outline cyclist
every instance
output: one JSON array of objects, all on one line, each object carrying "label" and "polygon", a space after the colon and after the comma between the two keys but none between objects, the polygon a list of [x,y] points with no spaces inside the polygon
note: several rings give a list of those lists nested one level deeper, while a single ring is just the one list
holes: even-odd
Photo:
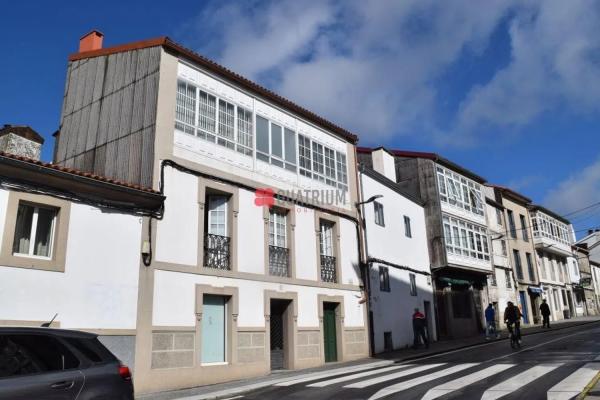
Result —
[{"label": "cyclist", "polygon": [[[504,312],[504,320],[510,333],[511,339],[514,335],[519,346],[521,342],[520,321],[522,315],[520,310],[513,303],[509,301],[506,308]],[[514,330],[512,329],[514,324]]]}]

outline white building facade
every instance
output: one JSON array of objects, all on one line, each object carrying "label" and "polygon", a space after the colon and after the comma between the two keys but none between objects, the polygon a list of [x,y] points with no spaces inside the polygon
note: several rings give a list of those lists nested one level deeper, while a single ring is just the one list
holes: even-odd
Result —
[{"label": "white building facade", "polygon": [[574,259],[571,247],[575,238],[573,228],[569,221],[542,207],[534,205],[530,207],[534,241],[541,285],[543,290],[543,296],[547,301],[551,310],[551,320],[560,320],[571,317],[575,311],[568,267],[570,261],[571,265]]},{"label": "white building facade", "polygon": [[[166,195],[163,216],[145,220],[142,231],[151,256],[142,264],[139,287],[134,382],[139,393],[195,386],[263,375],[275,369],[298,369],[366,357],[369,353],[366,304],[363,300],[359,239],[360,229],[355,205],[358,200],[355,146],[356,136],[169,40],[165,38],[71,55],[61,130],[55,158],[66,165],[84,166],[87,153],[94,160],[93,168],[116,176],[125,175],[135,182],[148,183]],[[71,140],[76,126],[68,111],[84,109],[99,126],[88,131],[88,140]],[[109,89],[96,95],[93,77],[98,75]],[[116,167],[109,162],[109,152],[116,154]],[[102,104],[109,116],[94,108],[96,103]],[[84,91],[77,91],[78,87],[90,87],[89,99]],[[103,143],[113,133],[117,138]],[[80,143],[83,156],[77,156]]]},{"label": "white building facade", "polygon": [[370,308],[373,324],[373,351],[379,353],[413,345],[412,315],[416,307],[427,317],[428,339],[435,340],[435,319],[433,305],[433,296],[424,209],[420,200],[406,193],[396,183],[394,157],[384,149],[377,149],[371,153],[373,169],[366,167],[359,169],[359,175],[363,200],[379,195],[376,201],[363,205],[364,213],[366,244],[370,274]]}]

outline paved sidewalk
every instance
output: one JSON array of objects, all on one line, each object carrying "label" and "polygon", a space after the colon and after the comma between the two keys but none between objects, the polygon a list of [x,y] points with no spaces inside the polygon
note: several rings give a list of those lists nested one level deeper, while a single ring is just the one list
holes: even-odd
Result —
[{"label": "paved sidewalk", "polygon": [[[417,349],[407,348],[381,354],[377,355],[376,358],[383,359],[392,359],[398,361],[405,361],[426,356],[437,354],[469,347],[488,342],[503,340],[508,337],[508,331],[505,330],[500,332],[500,338],[487,340],[483,335],[466,338],[450,340],[445,340],[431,343],[428,349],[421,348]],[[591,317],[581,317],[553,322],[551,324],[551,330],[559,330],[583,324],[591,323],[600,321],[600,316],[595,316]],[[539,325],[528,327],[521,327],[522,336],[530,335],[548,331]]]},{"label": "paved sidewalk", "polygon": [[[227,398],[232,398],[238,394],[272,385],[278,382],[325,371],[330,371],[335,369],[359,367],[362,365],[378,363],[385,361],[405,361],[417,358],[425,357],[460,349],[478,345],[488,342],[506,339],[507,333],[501,331],[501,338],[487,341],[483,336],[478,336],[469,338],[436,342],[432,343],[428,349],[403,349],[378,355],[374,358],[369,358],[352,362],[338,363],[332,363],[322,367],[300,370],[275,372],[266,376],[217,384],[172,391],[135,396],[137,400],[197,400]],[[557,330],[600,321],[600,317],[582,317],[573,319],[554,322],[550,330]],[[522,335],[525,336],[547,331],[539,326],[522,328]],[[598,386],[589,392],[590,396],[599,388]],[[594,400],[594,397],[586,397],[590,400]]]}]

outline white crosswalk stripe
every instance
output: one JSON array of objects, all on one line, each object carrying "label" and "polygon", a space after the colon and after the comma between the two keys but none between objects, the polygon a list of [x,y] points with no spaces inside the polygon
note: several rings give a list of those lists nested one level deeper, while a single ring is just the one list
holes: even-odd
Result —
[{"label": "white crosswalk stripe", "polygon": [[326,371],[313,373],[302,375],[298,378],[284,381],[275,384],[275,386],[289,386],[297,384],[334,376],[361,371],[386,366],[388,366],[394,362],[392,361],[382,361],[356,366],[343,368],[339,368]]},{"label": "white crosswalk stripe", "polygon": [[513,367],[516,364],[497,364],[484,369],[440,385],[433,388],[428,391],[421,400],[433,400],[452,392],[456,391],[481,380],[488,378]]},{"label": "white crosswalk stripe", "polygon": [[378,369],[359,373],[342,377],[319,382],[307,385],[309,387],[324,387],[339,383],[357,379],[362,377],[385,373],[412,366],[411,364],[404,364],[406,365],[395,366]]},{"label": "white crosswalk stripe", "polygon": [[475,366],[480,363],[467,363],[465,364],[460,364],[426,375],[405,381],[382,389],[369,398],[369,400],[376,400],[386,396],[406,390],[414,386],[422,384],[445,376],[450,375]]},{"label": "white crosswalk stripe", "polygon": [[482,400],[494,400],[505,396],[515,391],[550,372],[562,365],[563,364],[543,364],[532,367],[519,374],[492,387],[485,391],[481,399]]},{"label": "white crosswalk stripe", "polygon": [[596,362],[597,363],[589,363],[580,368],[554,386],[547,392],[547,400],[568,400],[581,393],[585,387],[596,375],[600,370],[600,363]]},{"label": "white crosswalk stripe", "polygon": [[363,388],[387,381],[396,379],[400,378],[440,366],[445,365],[445,363],[422,365],[404,370],[396,373],[390,374],[380,377],[374,378],[367,380],[358,382],[348,385],[344,386],[344,388]]}]

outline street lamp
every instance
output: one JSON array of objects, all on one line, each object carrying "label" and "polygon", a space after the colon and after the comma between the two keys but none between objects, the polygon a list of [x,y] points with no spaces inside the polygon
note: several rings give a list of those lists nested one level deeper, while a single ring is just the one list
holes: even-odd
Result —
[{"label": "street lamp", "polygon": [[372,196],[370,198],[364,201],[360,202],[356,202],[355,205],[357,208],[362,205],[370,203],[374,201],[379,198],[381,198],[384,196],[380,194]]}]

